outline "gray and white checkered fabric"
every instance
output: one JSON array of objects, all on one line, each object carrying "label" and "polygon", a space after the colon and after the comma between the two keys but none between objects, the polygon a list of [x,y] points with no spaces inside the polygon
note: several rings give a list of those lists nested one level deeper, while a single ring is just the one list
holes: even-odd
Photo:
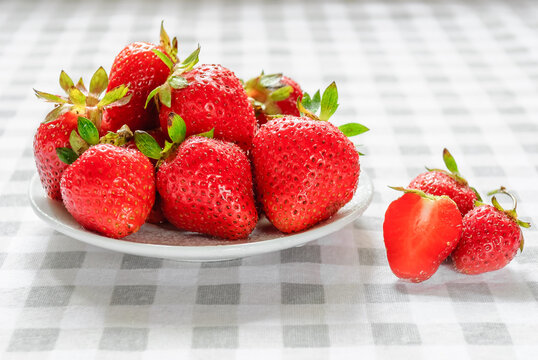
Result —
[{"label": "gray and white checkered fabric", "polygon": [[[0,1],[0,256],[0,357],[7,359],[182,359],[190,357],[228,359],[359,359],[535,359],[538,351],[538,217],[538,3],[531,1],[330,1],[181,1],[4,1]],[[372,205],[354,225],[301,248],[220,263],[190,264],[114,253],[80,243],[52,230],[32,214],[26,196],[28,181],[35,172],[31,146],[33,132],[50,106],[35,99],[32,88],[57,92],[59,70],[88,78],[100,64],[109,69],[114,56],[130,41],[156,41],[162,18],[170,34],[177,34],[185,54],[202,44],[201,62],[224,64],[245,79],[261,71],[287,73],[311,91],[337,80],[341,105],[333,122],[359,121],[373,129],[358,141],[365,144],[362,168],[374,179],[376,191]],[[381,229],[386,205],[398,196],[385,185],[404,185],[426,165],[441,167],[441,149],[446,146],[453,152],[466,178],[484,192],[502,184],[518,191],[519,213],[535,227],[526,232],[526,249],[506,269],[477,276],[463,276],[444,264],[431,280],[418,285],[398,281],[387,266]]]}]

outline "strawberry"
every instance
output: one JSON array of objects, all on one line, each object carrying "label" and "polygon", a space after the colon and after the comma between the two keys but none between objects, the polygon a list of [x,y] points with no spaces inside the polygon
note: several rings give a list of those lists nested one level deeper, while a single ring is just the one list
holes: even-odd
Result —
[{"label": "strawberry", "polygon": [[273,115],[284,114],[288,115],[301,116],[297,106],[297,101],[301,99],[303,95],[301,88],[295,81],[281,74],[272,74],[266,75],[262,72],[261,76],[248,80],[245,84],[245,89],[250,100],[255,110],[258,124],[262,125],[267,122],[267,115]]},{"label": "strawberry", "polygon": [[[136,232],[144,223],[153,205],[155,198],[155,178],[153,166],[143,154],[136,150],[118,146],[115,144],[124,144],[132,134],[126,127],[116,134],[110,133],[99,140],[97,128],[87,119],[80,117],[78,123],[79,137],[71,141],[71,148],[57,148],[58,157],[63,161],[70,164],[64,171],[60,182],[60,186],[63,202],[68,212],[85,228],[113,238],[121,238]],[[74,149],[80,150],[83,144],[90,147],[79,156]]]},{"label": "strawberry", "polygon": [[187,132],[186,124],[179,115],[172,113],[168,133],[173,143],[166,142],[165,147],[162,151],[155,140],[147,133],[139,131],[135,133],[135,141],[140,150],[149,157],[158,159],[157,188],[161,198],[163,213],[170,223],[183,230],[198,232],[232,240],[246,238],[256,226],[257,216],[254,201],[250,164],[246,155],[237,145],[212,138],[213,131],[189,137],[184,142]]},{"label": "strawberry", "polygon": [[49,102],[56,103],[56,107],[48,114],[35,133],[33,145],[35,161],[42,185],[51,199],[62,200],[59,185],[61,176],[67,165],[59,160],[56,152],[56,148],[68,146],[71,134],[77,126],[77,117],[82,116],[90,117],[98,127],[101,120],[102,112],[108,108],[125,104],[130,98],[126,95],[128,88],[123,85],[118,86],[105,94],[102,100],[98,99],[100,95],[106,88],[108,83],[108,77],[105,70],[101,67],[94,74],[91,80],[89,93],[85,87],[82,79],[75,85],[69,76],[62,71],[60,75],[60,85],[67,94],[67,97],[50,94],[35,90],[36,96]]},{"label": "strawberry", "polygon": [[446,147],[443,151],[443,159],[448,171],[437,169],[428,169],[428,172],[423,173],[414,178],[408,186],[409,188],[421,190],[429,194],[439,196],[444,195],[448,196],[455,201],[463,216],[474,207],[474,202],[481,199],[479,194],[474,188],[469,186],[467,181],[460,175],[456,162]]},{"label": "strawberry", "polygon": [[145,101],[151,90],[165,82],[169,73],[169,68],[165,62],[172,63],[177,61],[177,38],[173,38],[172,43],[161,22],[160,44],[137,42],[127,45],[116,57],[110,71],[109,89],[121,84],[129,84],[131,100],[127,105],[108,109],[104,114],[101,134],[119,129],[122,125],[127,124],[133,131],[139,129],[151,129],[159,126],[157,108],[153,103],[145,108]]},{"label": "strawberry", "polygon": [[435,196],[426,194],[420,190],[396,188],[394,189],[406,192],[403,196],[391,203],[386,211],[383,227],[383,235],[389,264],[393,273],[399,278],[413,282],[421,282],[431,277],[437,270],[440,264],[447,258],[457,245],[460,237],[462,225],[462,217],[455,202],[447,196]]},{"label": "strawberry", "polygon": [[515,256],[518,249],[523,250],[523,237],[520,227],[530,228],[529,223],[518,220],[516,210],[517,203],[515,198],[502,187],[489,194],[502,193],[510,195],[514,203],[514,208],[510,210],[504,210],[495,197],[491,198],[493,206],[480,203],[463,217],[463,229],[460,242],[452,254],[453,265],[457,271],[467,274],[479,274],[500,269],[506,266]]},{"label": "strawberry", "polygon": [[358,124],[346,124],[339,128],[326,121],[336,111],[338,95],[335,83],[328,87],[323,96],[320,117],[314,115],[317,107],[308,102],[309,110],[300,104],[304,115],[300,117],[288,116],[277,118],[261,126],[254,139],[251,154],[258,197],[268,218],[276,228],[285,233],[297,232],[308,228],[328,218],[334,214],[351,199],[357,186],[360,170],[359,155],[353,144],[346,136],[358,135],[368,129]]},{"label": "strawberry", "polygon": [[199,48],[184,61],[175,65],[171,70],[171,74],[166,82],[151,93],[148,97],[147,102],[155,96],[160,101],[161,105],[159,114],[161,127],[166,130],[169,117],[172,112],[181,116],[187,125],[187,136],[208,131],[214,128],[214,138],[234,142],[246,151],[250,148],[256,129],[256,120],[254,112],[240,81],[233,72],[220,65],[203,65],[193,68],[198,61]]}]

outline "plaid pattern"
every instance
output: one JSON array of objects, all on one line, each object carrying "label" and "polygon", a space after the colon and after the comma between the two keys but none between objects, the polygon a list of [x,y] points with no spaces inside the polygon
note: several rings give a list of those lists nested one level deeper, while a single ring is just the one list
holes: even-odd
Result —
[{"label": "plaid pattern", "polygon": [[[91,1],[0,1],[0,275],[0,350],[4,359],[174,358],[243,359],[258,357],[300,359],[332,358],[493,359],[530,359],[538,352],[538,250],[536,230],[538,207],[538,106],[538,8],[533,1],[334,1],[245,1],[240,2],[194,1]],[[171,34],[178,34],[184,54],[202,44],[201,62],[221,62],[245,78],[256,75],[262,68],[267,72],[283,71],[299,81],[305,90],[314,90],[336,79],[341,95],[337,124],[358,120],[374,130],[359,139],[366,145],[362,166],[378,186],[371,206],[356,223],[317,242],[276,253],[219,263],[190,264],[114,253],[82,244],[50,229],[33,215],[26,198],[28,181],[35,171],[31,149],[32,133],[50,106],[35,100],[31,88],[58,92],[57,77],[62,68],[72,75],[89,77],[100,64],[109,69],[114,55],[129,41],[156,39],[161,18]],[[444,264],[430,281],[417,285],[397,281],[386,264],[381,228],[387,203],[399,196],[385,186],[405,184],[426,165],[441,166],[441,149],[450,148],[467,178],[484,192],[503,184],[518,191],[520,213],[535,226],[526,233],[526,250],[502,271],[475,276],[460,275]]]}]

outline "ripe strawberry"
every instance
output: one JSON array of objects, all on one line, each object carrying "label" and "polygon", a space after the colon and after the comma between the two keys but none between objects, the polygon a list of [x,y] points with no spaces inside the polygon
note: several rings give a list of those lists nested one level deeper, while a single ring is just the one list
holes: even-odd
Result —
[{"label": "ripe strawberry", "polygon": [[[359,155],[353,144],[341,130],[345,131],[348,136],[356,135],[368,129],[358,124],[345,124],[340,129],[326,121],[334,112],[337,106],[337,89],[333,82],[325,92],[319,120],[315,120],[306,116],[299,117],[287,116],[275,119],[261,126],[254,139],[251,154],[258,197],[269,220],[281,231],[287,233],[304,230],[333,215],[352,198],[357,185],[360,171]],[[313,112],[303,108],[306,114],[315,117]]]},{"label": "ripe strawberry", "polygon": [[51,199],[62,200],[59,185],[61,176],[67,165],[59,160],[55,149],[68,146],[71,134],[77,126],[77,117],[82,116],[90,117],[98,127],[100,122],[103,109],[124,104],[129,101],[129,97],[125,96],[128,90],[127,86],[121,85],[105,94],[101,101],[98,96],[107,88],[108,78],[105,70],[101,67],[94,74],[91,80],[89,93],[85,87],[81,78],[76,85],[63,70],[60,75],[60,85],[69,96],[65,97],[46,93],[35,90],[36,96],[49,102],[56,103],[56,107],[48,114],[35,133],[33,145],[35,161],[42,185]]},{"label": "ripe strawberry", "polygon": [[153,167],[147,158],[140,152],[108,144],[98,144],[85,151],[78,159],[65,170],[61,180],[61,191],[65,207],[75,220],[88,230],[95,231],[112,238],[121,238],[136,232],[145,221],[153,205],[155,194],[155,183]]},{"label": "ripe strawberry", "polygon": [[245,89],[250,100],[255,110],[258,124],[262,125],[267,122],[267,115],[276,115],[280,114],[300,116],[300,113],[297,107],[297,101],[301,99],[303,95],[301,88],[295,81],[281,74],[274,74],[266,75],[262,72],[261,76],[248,80],[245,84]]},{"label": "ripe strawberry", "polygon": [[149,95],[148,101],[155,95],[161,103],[160,112],[160,124],[163,129],[167,129],[169,116],[172,112],[181,116],[186,123],[188,136],[214,129],[215,138],[236,143],[246,151],[250,148],[256,129],[256,120],[253,109],[239,80],[233,72],[220,65],[202,65],[193,69],[194,65],[198,62],[199,47],[195,52],[182,62],[175,65],[168,80]]},{"label": "ripe strawberry", "polygon": [[170,223],[183,230],[198,232],[233,240],[248,237],[256,225],[257,217],[254,201],[250,164],[245,153],[236,145],[211,138],[212,131],[185,139],[187,131],[185,123],[178,115],[172,113],[168,131],[173,143],[166,143],[163,151],[148,133],[138,131],[135,135],[135,140],[139,149],[149,157],[158,159],[157,188],[161,198],[163,213]]},{"label": "ripe strawberry", "polygon": [[492,193],[505,193],[512,197],[515,207],[511,210],[504,210],[493,196],[492,200],[493,206],[481,204],[470,211],[463,217],[463,230],[460,242],[452,254],[453,266],[460,272],[467,274],[478,274],[503,268],[513,259],[519,249],[523,250],[523,237],[520,227],[530,227],[529,223],[518,220],[516,210],[517,203],[514,197],[502,188]]},{"label": "ripe strawberry", "polygon": [[386,212],[383,227],[383,235],[389,264],[393,273],[399,278],[413,282],[421,282],[431,277],[437,270],[439,266],[455,248],[460,237],[462,224],[462,217],[455,202],[446,196],[436,196],[428,195],[419,190],[396,188],[395,189],[405,191],[404,195],[390,204]]},{"label": "ripe strawberry", "polygon": [[[155,198],[155,178],[153,166],[145,156],[137,150],[120,147],[115,144],[123,145],[133,135],[126,126],[116,134],[110,133],[99,140],[97,128],[87,119],[80,117],[78,121],[79,136],[71,140],[71,148],[57,148],[58,157],[63,161],[70,164],[65,170],[59,183],[64,204],[69,213],[74,217],[76,221],[88,230],[95,231],[112,238],[122,238],[137,231],[144,223],[153,205]],[[79,157],[74,149],[83,150]],[[86,145],[81,148],[77,145]],[[82,149],[89,146],[87,150]]]},{"label": "ripe strawberry", "polygon": [[101,134],[119,129],[122,125],[126,124],[134,131],[138,129],[150,129],[159,127],[157,107],[152,103],[145,109],[146,98],[153,89],[166,81],[170,71],[168,65],[160,58],[166,58],[165,60],[170,63],[177,61],[177,41],[176,37],[171,42],[161,22],[160,45],[142,42],[137,42],[127,45],[116,57],[110,71],[110,78],[109,89],[121,84],[129,84],[130,89],[129,93],[133,97],[127,105],[108,109],[104,114]]},{"label": "ripe strawberry", "polygon": [[443,159],[449,172],[437,169],[428,169],[428,172],[420,174],[407,186],[412,189],[419,189],[429,194],[439,196],[444,195],[448,196],[455,201],[459,208],[462,216],[472,209],[476,200],[481,200],[480,196],[476,190],[468,185],[467,181],[460,175],[455,160],[446,148],[443,151]]}]

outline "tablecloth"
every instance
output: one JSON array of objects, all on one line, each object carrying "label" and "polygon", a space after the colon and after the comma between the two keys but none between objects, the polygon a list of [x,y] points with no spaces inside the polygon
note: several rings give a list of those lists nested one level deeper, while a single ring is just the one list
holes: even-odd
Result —
[{"label": "tablecloth", "polygon": [[[0,357],[4,359],[268,359],[399,359],[534,359],[538,350],[538,239],[536,228],[538,209],[538,3],[531,1],[419,1],[121,1],[2,1],[0,7]],[[32,213],[27,197],[28,180],[36,173],[32,151],[32,135],[51,105],[36,100],[32,88],[58,93],[57,77],[62,68],[74,78],[90,76],[100,64],[109,69],[115,55],[130,41],[157,41],[161,19],[170,33],[178,36],[183,55],[202,44],[201,63],[222,63],[245,79],[261,72],[282,72],[296,79],[309,93],[336,80],[341,102],[333,123],[360,122],[373,129],[356,140],[362,147],[361,167],[373,180],[376,188],[372,204],[362,217],[342,230],[301,247],[253,257],[216,263],[185,263],[121,254],[86,245],[52,230]],[[484,193],[502,184],[516,191],[520,216],[534,227],[524,231],[527,247],[510,265],[499,271],[473,276],[461,275],[445,263],[431,279],[418,285],[399,281],[388,268],[381,231],[385,209],[399,195],[386,185],[405,185],[426,166],[442,167],[441,150],[450,149],[467,179]]]}]

